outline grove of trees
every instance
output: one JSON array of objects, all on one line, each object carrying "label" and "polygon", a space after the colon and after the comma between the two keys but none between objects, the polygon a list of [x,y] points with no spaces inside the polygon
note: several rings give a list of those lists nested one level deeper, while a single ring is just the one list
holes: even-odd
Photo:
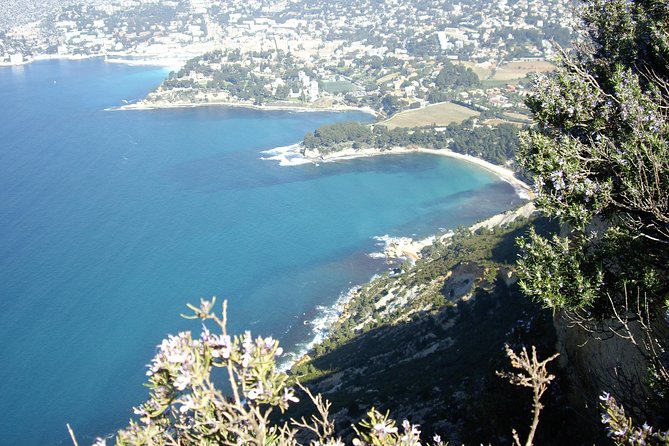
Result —
[{"label": "grove of trees", "polygon": [[441,128],[432,127],[412,128],[397,128],[389,129],[385,126],[378,124],[373,127],[353,122],[340,123],[323,126],[305,135],[303,143],[307,149],[316,149],[323,153],[327,153],[349,147],[387,149],[394,147],[415,146],[433,149],[450,149],[458,153],[475,156],[496,164],[504,164],[513,160],[519,144],[518,129],[509,123],[495,126],[474,126],[472,119],[459,124],[454,124]]}]

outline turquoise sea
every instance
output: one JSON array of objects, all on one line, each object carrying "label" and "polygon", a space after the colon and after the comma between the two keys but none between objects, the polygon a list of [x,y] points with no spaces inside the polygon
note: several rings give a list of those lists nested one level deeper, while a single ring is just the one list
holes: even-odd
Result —
[{"label": "turquoise sea", "polygon": [[215,107],[144,111],[104,111],[127,100],[136,100],[160,83],[166,71],[154,68],[111,65],[100,60],[39,62],[24,67],[0,69],[0,438],[0,445],[70,445],[65,423],[71,423],[83,445],[124,425],[145,395],[145,367],[163,336],[186,328],[199,332],[198,324],[179,318],[187,303],[215,295],[229,300],[231,330],[277,336],[288,351],[296,351],[313,337],[310,321],[321,316],[352,284],[361,283],[388,266],[368,254],[381,250],[373,236],[422,236],[475,221],[506,209],[519,201],[512,187],[481,168],[443,157],[423,155],[381,157],[326,164],[282,167],[275,162],[260,160],[261,151],[298,142],[306,132],[328,122],[371,119],[362,113],[312,113],[266,112]]}]

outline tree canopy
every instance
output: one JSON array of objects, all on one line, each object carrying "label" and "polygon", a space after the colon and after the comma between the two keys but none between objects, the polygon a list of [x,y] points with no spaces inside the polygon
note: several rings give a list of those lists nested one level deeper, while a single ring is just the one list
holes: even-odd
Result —
[{"label": "tree canopy", "polygon": [[[669,121],[667,113],[669,104],[669,3],[655,0],[597,0],[587,3],[583,14],[585,30],[582,42],[570,52],[562,52],[554,73],[536,76],[534,92],[527,101],[536,122],[535,128],[525,134],[519,157],[520,164],[533,175],[538,195],[537,204],[547,215],[559,218],[563,225],[562,235],[548,239],[533,234],[522,243],[526,253],[520,262],[524,291],[557,310],[566,310],[584,320],[615,319],[638,346],[648,361],[648,386],[657,390],[654,395],[666,398],[669,387],[666,352],[667,308],[669,301]],[[632,320],[639,324],[644,334],[643,339],[635,339],[628,325]]]},{"label": "tree canopy", "polygon": [[303,142],[304,147],[308,149],[317,149],[323,154],[352,147],[365,148],[390,149],[394,147],[416,146],[432,149],[449,149],[459,153],[475,156],[496,164],[505,164],[514,158],[518,145],[518,129],[510,124],[502,124],[495,126],[475,125],[471,118],[459,124],[454,123],[442,128],[435,127],[397,128],[390,129],[379,123],[372,127],[354,122],[337,123],[320,127],[313,132],[306,133]]}]

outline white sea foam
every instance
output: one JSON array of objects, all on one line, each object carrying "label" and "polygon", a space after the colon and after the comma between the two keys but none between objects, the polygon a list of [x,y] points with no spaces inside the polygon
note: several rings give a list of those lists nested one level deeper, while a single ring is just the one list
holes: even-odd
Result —
[{"label": "white sea foam", "polygon": [[530,200],[530,197],[526,189],[522,187],[515,182],[509,180],[505,178],[502,178],[504,181],[511,185],[519,198],[526,200]]},{"label": "white sea foam", "polygon": [[292,152],[296,152],[299,148],[299,143],[295,143],[287,146],[283,146],[275,147],[275,148],[263,151],[261,153],[265,154],[274,155],[284,154]]},{"label": "white sea foam", "polygon": [[384,259],[386,258],[386,254],[382,252],[370,252],[372,253],[368,253],[367,256],[373,259]]},{"label": "white sea foam", "polygon": [[423,248],[434,243],[436,239],[436,236],[431,236],[421,239],[416,239],[409,237],[392,237],[388,235],[372,237],[378,242],[376,246],[383,246],[383,251],[387,257],[403,259],[408,259],[413,262]]},{"label": "white sea foam", "polygon": [[[346,305],[359,290],[360,286],[356,285],[344,292],[342,292],[336,302],[330,306],[316,306],[317,314],[315,318],[303,323],[311,327],[310,340],[297,345],[294,353],[288,354],[285,362],[278,366],[283,371],[290,369],[295,362],[309,353],[317,345],[327,338],[330,328],[335,324],[342,314]],[[375,275],[369,280],[371,281],[379,277]]]},{"label": "white sea foam", "polygon": [[279,166],[293,166],[305,164],[310,164],[311,161],[300,156],[295,156],[291,157],[286,155],[277,155],[270,157],[261,157],[260,160],[268,160],[279,161]]},{"label": "white sea foam", "polygon": [[266,160],[279,161],[279,166],[293,166],[312,163],[311,161],[303,156],[300,152],[300,143],[278,147],[260,152],[263,154],[272,155],[268,157],[260,157],[261,160]]},{"label": "white sea foam", "polygon": [[378,241],[377,246],[384,246],[384,248],[392,244],[405,244],[413,242],[413,239],[408,237],[393,237],[386,234],[386,235],[372,237],[373,239]]}]

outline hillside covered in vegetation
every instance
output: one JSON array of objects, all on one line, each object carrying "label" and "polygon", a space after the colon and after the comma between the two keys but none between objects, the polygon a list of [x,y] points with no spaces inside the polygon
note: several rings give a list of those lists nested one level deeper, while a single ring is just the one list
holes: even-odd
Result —
[{"label": "hillside covered in vegetation", "polygon": [[[454,235],[425,249],[421,260],[378,278],[356,290],[326,341],[316,347],[311,357],[305,358],[293,367],[292,372],[313,391],[326,395],[332,403],[342,433],[352,433],[349,427],[371,407],[420,425],[430,439],[435,432],[453,444],[510,443],[511,428],[516,426],[522,431],[528,423],[531,398],[528,392],[515,388],[494,373],[509,368],[504,353],[504,344],[518,348],[524,345],[537,344],[541,357],[552,353],[556,339],[551,314],[524,297],[519,288],[513,269],[519,251],[514,239],[527,234],[530,226],[535,226],[540,233],[547,234],[556,230],[556,225],[545,219],[522,219],[504,226],[472,232],[463,228]],[[584,431],[565,430],[566,422],[578,426],[573,409],[566,404],[565,380],[560,379],[554,385],[544,417],[539,444],[576,444],[585,438]],[[509,400],[516,401],[510,408]]]},{"label": "hillside covered in vegetation", "polygon": [[458,153],[475,156],[495,164],[503,164],[515,158],[515,153],[519,144],[517,127],[511,124],[502,124],[495,126],[475,125],[474,120],[470,119],[460,124],[451,124],[445,127],[394,128],[390,129],[381,124],[365,125],[353,122],[340,123],[323,126],[305,135],[303,145],[306,150],[316,150],[323,155],[350,148],[358,149],[373,148],[383,150],[398,147],[416,146],[431,149],[449,149]]}]

